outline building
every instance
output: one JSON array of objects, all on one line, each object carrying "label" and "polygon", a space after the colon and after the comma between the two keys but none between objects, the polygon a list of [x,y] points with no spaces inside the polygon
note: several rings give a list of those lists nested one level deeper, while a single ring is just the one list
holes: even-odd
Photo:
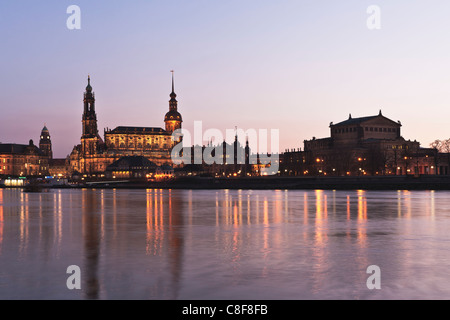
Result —
[{"label": "building", "polygon": [[54,177],[65,178],[69,178],[70,167],[68,159],[50,159],[48,160],[49,168],[49,175]]},{"label": "building", "polygon": [[258,155],[251,153],[248,138],[244,147],[240,142],[236,133],[234,142],[228,143],[224,141],[214,146],[211,142],[204,146],[196,145],[187,147],[183,147],[183,155],[188,159],[190,154],[190,160],[183,164],[184,169],[180,169],[176,170],[177,176],[185,176],[198,175],[216,177],[242,177],[249,176],[258,171],[258,165],[257,161]]},{"label": "building", "polygon": [[304,150],[290,151],[283,154],[280,160],[281,164],[280,173],[288,175],[329,175],[334,176],[357,175],[379,175],[434,174],[438,173],[437,166],[439,161],[445,171],[445,165],[442,160],[438,160],[438,155],[433,149],[420,147],[420,142],[403,139],[401,135],[401,122],[392,120],[384,116],[381,111],[377,115],[354,118],[350,115],[348,119],[335,124],[331,122],[329,126],[330,130],[330,137],[318,139],[314,137],[310,140],[304,140]]},{"label": "building", "polygon": [[[174,176],[174,170],[172,166],[166,165],[161,165],[163,166],[158,166],[156,169],[155,175],[152,177],[156,180],[165,180],[172,179]],[[151,178],[150,174],[148,177]]]},{"label": "building", "polygon": [[50,136],[48,128],[47,128],[45,124],[42,130],[40,137],[39,148],[45,156],[51,159],[53,158],[52,145]]},{"label": "building", "polygon": [[181,115],[178,111],[178,104],[174,90],[174,79],[172,74],[172,92],[170,93],[169,110],[164,117],[165,129],[158,127],[137,127],[119,126],[113,129],[104,129],[104,139],[100,136],[97,126],[97,116],[95,108],[95,96],[90,83],[90,77],[88,77],[88,84],[83,98],[84,108],[82,118],[82,130],[81,143],[74,147],[69,157],[70,166],[71,172],[89,175],[95,175],[99,173],[105,172],[108,166],[122,157],[131,156],[142,156],[159,166],[172,164],[171,157],[171,151],[174,146],[181,141],[181,136],[176,134],[171,134],[177,129],[181,129],[182,123],[182,119]]},{"label": "building", "polygon": [[115,161],[106,168],[106,177],[116,179],[145,179],[149,175],[153,176],[156,172],[157,166],[156,164],[150,161],[144,156],[125,156],[116,161]]},{"label": "building", "polygon": [[48,174],[48,156],[44,154],[41,149],[34,145],[33,140],[30,140],[28,145],[20,144],[0,144],[0,176],[42,176]]}]

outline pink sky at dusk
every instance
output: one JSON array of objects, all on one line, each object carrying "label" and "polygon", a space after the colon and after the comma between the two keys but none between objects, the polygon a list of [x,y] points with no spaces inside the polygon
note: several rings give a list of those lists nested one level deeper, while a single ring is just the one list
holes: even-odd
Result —
[{"label": "pink sky at dusk", "polygon": [[[55,157],[65,157],[80,140],[81,132],[82,99],[89,73],[96,98],[96,108],[100,133],[107,127],[126,126],[163,127],[171,88],[170,70],[175,70],[175,89],[184,129],[193,130],[194,121],[203,121],[203,128],[232,129],[236,126],[243,129],[280,129],[280,150],[303,147],[303,140],[329,136],[329,123],[347,119],[349,112],[354,117],[376,115],[380,109],[386,117],[403,122],[402,134],[406,139],[417,140],[426,148],[432,140],[450,138],[450,41],[449,1],[434,1],[432,6],[426,1],[279,1],[196,1],[95,1],[58,2],[12,1],[0,3],[0,38],[2,42],[0,84],[0,143],[28,143],[29,138],[38,143],[40,131],[45,123],[50,131]],[[81,8],[81,30],[68,30],[66,8],[73,3]],[[374,4],[381,8],[381,30],[367,29],[367,7]]]}]

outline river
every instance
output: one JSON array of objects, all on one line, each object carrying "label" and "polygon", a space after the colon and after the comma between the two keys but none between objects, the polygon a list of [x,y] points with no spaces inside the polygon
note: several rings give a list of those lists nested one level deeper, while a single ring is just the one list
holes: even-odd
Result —
[{"label": "river", "polygon": [[[450,299],[450,191],[389,191],[261,190],[71,189],[53,189],[39,193],[26,193],[19,189],[0,189],[0,299],[249,299],[253,300],[280,299]],[[380,288],[368,288],[369,266],[378,266],[377,280]],[[70,288],[68,278],[80,284],[80,289]],[[72,273],[68,266],[78,266],[79,272]]]}]

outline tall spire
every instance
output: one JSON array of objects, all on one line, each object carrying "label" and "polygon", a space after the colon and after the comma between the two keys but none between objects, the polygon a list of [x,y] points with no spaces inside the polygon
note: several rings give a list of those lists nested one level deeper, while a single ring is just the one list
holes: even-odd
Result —
[{"label": "tall spire", "polygon": [[172,76],[172,91],[170,95],[171,99],[171,100],[175,100],[176,102],[175,97],[176,99],[176,95],[174,91],[174,70],[171,70]]},{"label": "tall spire", "polygon": [[166,131],[170,133],[174,132],[176,129],[180,129],[181,127],[182,119],[181,115],[178,111],[177,109],[177,105],[178,103],[176,99],[176,95],[174,91],[174,72],[175,71],[171,70],[172,76],[172,92],[170,93],[169,110],[166,114],[164,118]]},{"label": "tall spire", "polygon": [[86,86],[86,90],[87,92],[91,92],[92,90],[92,88],[90,84],[90,75],[88,75],[88,85]]},{"label": "tall spire", "polygon": [[84,97],[83,101],[84,105],[84,110],[82,118],[83,128],[83,137],[96,137],[98,133],[97,128],[97,120],[95,110],[95,97],[92,91],[92,88],[90,82],[90,77],[88,74],[88,83],[86,87],[86,92],[84,93]]},{"label": "tall spire", "polygon": [[170,103],[169,107],[170,106],[169,110],[177,110],[177,104],[176,95],[174,91],[174,70],[171,70],[172,76],[172,93],[171,91],[170,96],[171,100],[169,101]]}]

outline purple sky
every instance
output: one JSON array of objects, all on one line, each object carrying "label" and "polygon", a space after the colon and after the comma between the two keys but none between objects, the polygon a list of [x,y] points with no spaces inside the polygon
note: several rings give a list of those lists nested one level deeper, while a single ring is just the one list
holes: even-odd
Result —
[{"label": "purple sky", "polygon": [[[175,86],[184,128],[192,130],[194,121],[203,120],[203,128],[231,129],[237,126],[244,129],[280,129],[280,149],[303,147],[303,139],[329,136],[329,123],[345,120],[350,112],[353,117],[375,115],[381,108],[384,115],[403,124],[402,133],[406,139],[417,139],[425,147],[435,139],[450,138],[450,19],[450,1],[444,0],[410,2],[406,0],[374,1],[353,0],[343,1],[234,1],[193,0],[184,1],[11,1],[0,2],[0,37],[2,44],[0,52],[0,142],[28,143],[31,138],[38,144],[40,131],[46,122],[51,135],[55,157],[65,157],[80,140],[81,133],[82,97],[89,73],[95,95],[99,130],[123,125],[164,127],[163,117],[168,110],[171,70],[175,69]],[[66,27],[67,7],[74,4],[81,8],[81,30],[70,30]],[[369,5],[378,5],[381,10],[381,30],[368,30],[366,23],[369,16],[366,11]]]}]

